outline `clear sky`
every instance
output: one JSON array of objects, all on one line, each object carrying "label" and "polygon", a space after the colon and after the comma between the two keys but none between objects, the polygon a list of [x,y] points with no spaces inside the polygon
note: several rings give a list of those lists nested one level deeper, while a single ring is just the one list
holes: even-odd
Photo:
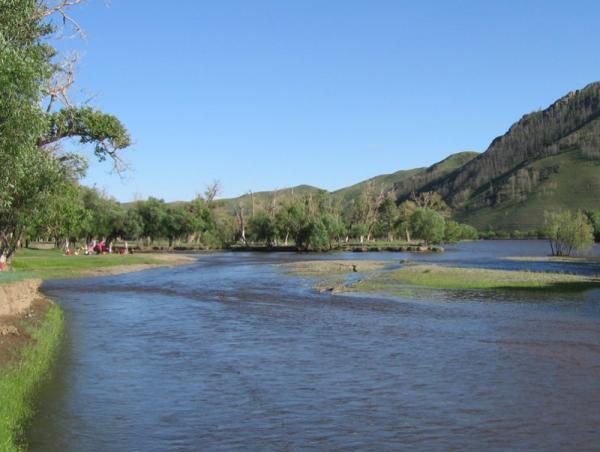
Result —
[{"label": "clear sky", "polygon": [[93,104],[119,117],[127,126],[136,144],[124,154],[133,169],[124,180],[109,172],[110,164],[93,164],[84,183],[100,187],[122,201],[152,195],[169,200],[189,200],[215,178],[222,181],[224,197],[306,183],[331,190],[383,173],[431,164],[456,151],[483,150],[523,114],[546,106],[568,92],[600,79],[600,1],[522,1],[280,0],[198,1],[112,0],[108,8],[103,0],[90,0],[74,12],[88,35],[86,42],[66,41],[60,45],[84,49],[77,81],[85,93],[97,94]]}]

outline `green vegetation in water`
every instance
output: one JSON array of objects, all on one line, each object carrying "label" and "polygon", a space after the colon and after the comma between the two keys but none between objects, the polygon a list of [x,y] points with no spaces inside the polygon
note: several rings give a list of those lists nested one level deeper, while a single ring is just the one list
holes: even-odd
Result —
[{"label": "green vegetation in water", "polygon": [[40,324],[28,328],[27,333],[31,336],[32,342],[21,349],[19,359],[3,368],[0,374],[0,450],[8,452],[23,450],[18,441],[22,440],[24,426],[33,414],[33,399],[36,391],[48,372],[63,332],[63,317],[62,312],[58,306],[52,304]]},{"label": "green vegetation in water", "polygon": [[556,273],[499,270],[466,268],[446,267],[434,265],[412,265],[391,271],[379,273],[366,280],[362,280],[350,286],[350,290],[357,291],[396,293],[400,289],[406,289],[401,286],[413,286],[437,289],[496,290],[511,290],[562,291],[580,291],[595,288],[600,288],[600,279],[585,276]]},{"label": "green vegetation in water", "polygon": [[600,264],[600,257],[596,256],[510,256],[503,258],[506,260],[522,262],[548,262],[565,263],[588,264]]},{"label": "green vegetation in water", "polygon": [[318,282],[313,287],[320,292],[338,292],[343,291],[346,283],[346,276],[353,273],[371,273],[384,268],[389,262],[358,260],[354,261],[342,260],[314,260],[310,261],[296,262],[282,265],[288,273],[295,276],[310,277],[318,278]]},{"label": "green vegetation in water", "polygon": [[138,254],[134,255],[118,255],[66,256],[61,250],[40,250],[22,249],[16,254],[12,267],[15,272],[0,272],[0,284],[30,278],[48,279],[53,278],[67,278],[81,276],[88,274],[97,270],[120,266],[147,265],[156,265],[165,264],[161,260],[151,256]]}]

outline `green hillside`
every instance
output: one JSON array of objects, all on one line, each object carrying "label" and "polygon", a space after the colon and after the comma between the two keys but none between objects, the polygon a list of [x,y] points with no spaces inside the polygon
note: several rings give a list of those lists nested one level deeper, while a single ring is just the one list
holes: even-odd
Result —
[{"label": "green hillside", "polygon": [[432,185],[438,183],[451,174],[459,170],[467,163],[479,156],[479,152],[466,151],[452,154],[443,160],[430,166],[424,170],[417,173],[408,178],[399,181],[394,184],[394,191],[397,197],[401,200],[406,199],[410,196],[412,192],[428,191]]},{"label": "green hillside", "polygon": [[402,170],[389,174],[380,175],[341,189],[332,192],[332,195],[344,203],[347,203],[361,194],[367,185],[371,184],[378,189],[382,188],[385,191],[391,191],[395,185],[426,170],[426,168],[415,168],[417,169]]},{"label": "green hillside", "polygon": [[[578,91],[572,92],[557,101],[544,110],[526,115],[511,127],[506,134],[494,140],[486,151],[440,179],[427,183],[417,191],[438,191],[454,210],[454,215],[460,220],[482,229],[491,228],[498,231],[530,230],[543,226],[545,210],[561,208],[600,208],[600,83],[593,83]],[[400,199],[407,196],[408,186],[403,192],[397,192]]]},{"label": "green hillside", "polygon": [[[410,194],[412,190],[418,191],[430,184],[457,170],[470,160],[479,155],[477,152],[460,152],[452,155],[428,167],[403,170],[388,174],[379,175],[329,193],[333,199],[345,205],[362,194],[366,187],[370,184],[377,190],[401,192]],[[223,199],[219,201],[223,206],[232,208],[241,203],[248,205],[252,203],[252,197],[256,206],[266,206],[275,199],[280,200],[294,196],[303,196],[316,193],[324,190],[308,185],[299,186],[277,190],[248,193],[236,198]]]},{"label": "green hillside", "polygon": [[219,211],[231,213],[235,211],[236,207],[240,205],[249,208],[253,205],[257,208],[266,208],[273,203],[278,203],[294,197],[301,197],[323,191],[317,187],[306,185],[301,185],[292,187],[269,191],[250,192],[235,198],[227,198],[218,200]]}]

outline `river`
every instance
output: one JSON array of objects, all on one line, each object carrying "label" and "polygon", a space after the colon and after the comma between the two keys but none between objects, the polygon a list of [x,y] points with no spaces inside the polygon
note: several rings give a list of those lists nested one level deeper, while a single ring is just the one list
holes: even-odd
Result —
[{"label": "river", "polygon": [[47,282],[43,291],[58,301],[65,313],[67,332],[53,378],[44,386],[28,438],[32,451],[81,451],[297,450],[302,449],[332,450],[465,449],[589,450],[600,446],[600,290],[577,294],[529,294],[521,292],[421,291],[406,297],[319,294],[311,289],[312,280],[288,276],[277,263],[310,259],[404,259],[434,261],[446,265],[600,273],[600,268],[574,264],[525,263],[502,259],[507,256],[544,256],[549,252],[545,241],[480,241],[448,246],[444,254],[372,253],[347,253],[326,255],[226,253],[202,254],[194,264],[109,277]]}]

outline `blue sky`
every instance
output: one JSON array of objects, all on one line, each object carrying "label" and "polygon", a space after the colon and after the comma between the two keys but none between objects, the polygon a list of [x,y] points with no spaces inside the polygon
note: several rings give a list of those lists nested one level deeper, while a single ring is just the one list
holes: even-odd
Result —
[{"label": "blue sky", "polygon": [[85,54],[78,71],[79,95],[96,94],[93,104],[123,119],[136,144],[124,154],[133,169],[123,180],[110,172],[110,164],[93,164],[84,183],[97,186],[123,201],[151,195],[170,200],[190,200],[215,178],[221,180],[224,196],[307,183],[331,190],[383,173],[431,164],[456,151],[484,149],[525,113],[545,107],[569,91],[600,79],[600,26],[600,3],[593,1],[338,1],[182,0],[172,1],[112,0],[108,8],[103,0],[90,0],[74,12],[88,36],[85,42],[61,41],[60,48],[78,48]]}]

